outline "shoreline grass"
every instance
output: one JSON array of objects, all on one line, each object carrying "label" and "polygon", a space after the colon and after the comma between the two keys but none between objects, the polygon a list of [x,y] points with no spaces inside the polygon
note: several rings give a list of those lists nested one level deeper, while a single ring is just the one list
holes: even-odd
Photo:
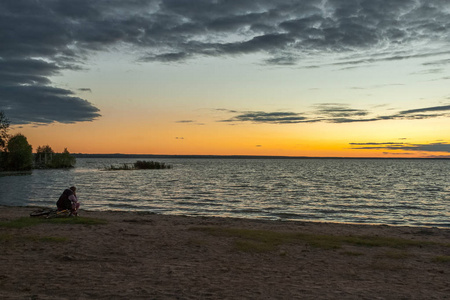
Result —
[{"label": "shoreline grass", "polygon": [[[279,232],[267,230],[258,230],[235,228],[205,227],[191,227],[189,230],[201,231],[214,236],[235,238],[235,249],[243,251],[254,251],[258,252],[265,251],[270,251],[275,249],[282,244],[303,242],[313,247],[330,250],[335,249],[340,249],[345,245],[349,245],[361,247],[385,247],[397,249],[404,249],[408,247],[422,247],[432,245],[438,245],[448,247],[448,245],[444,244],[426,241],[411,240],[399,238],[372,236],[345,236],[313,234],[290,232]],[[406,253],[398,250],[391,256],[403,257]]]},{"label": "shoreline grass", "polygon": [[435,262],[442,263],[450,263],[450,255],[440,255],[442,256],[437,256],[433,258],[434,263]]}]

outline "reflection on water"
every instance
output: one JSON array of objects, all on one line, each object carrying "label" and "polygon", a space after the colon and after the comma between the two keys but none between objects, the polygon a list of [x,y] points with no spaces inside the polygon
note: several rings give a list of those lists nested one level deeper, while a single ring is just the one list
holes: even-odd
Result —
[{"label": "reflection on water", "polygon": [[173,214],[221,216],[286,220],[308,220],[409,225],[450,226],[450,184],[447,179],[450,169],[450,160],[381,160],[359,159],[165,159],[158,160],[172,165],[172,170],[100,171],[106,166],[135,162],[135,159],[107,159],[79,158],[75,170],[34,170],[31,176],[0,176],[0,205],[13,205],[53,206],[63,189],[76,184],[83,208],[91,210],[134,210]]}]

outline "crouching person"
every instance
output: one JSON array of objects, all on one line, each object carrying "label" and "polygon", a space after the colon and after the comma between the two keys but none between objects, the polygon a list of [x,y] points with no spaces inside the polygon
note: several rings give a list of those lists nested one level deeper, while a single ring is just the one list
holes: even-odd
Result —
[{"label": "crouching person", "polygon": [[73,186],[68,189],[65,189],[59,198],[57,202],[57,207],[58,211],[67,210],[71,211],[71,214],[77,216],[79,207],[80,207],[80,203],[78,201],[76,194],[76,187]]}]

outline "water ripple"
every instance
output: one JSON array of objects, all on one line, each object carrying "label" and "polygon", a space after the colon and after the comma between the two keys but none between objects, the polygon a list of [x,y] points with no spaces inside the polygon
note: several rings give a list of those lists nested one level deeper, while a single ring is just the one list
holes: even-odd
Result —
[{"label": "water ripple", "polygon": [[34,170],[32,175],[24,176],[0,177],[0,205],[20,205],[53,206],[63,189],[76,184],[84,208],[95,210],[132,210],[174,214],[257,218],[279,220],[304,220],[401,225],[450,227],[450,184],[448,180],[450,160],[392,160],[340,159],[175,159],[160,160],[174,167],[169,170],[108,171],[98,170],[106,165],[131,163],[135,160],[119,159],[78,159],[77,168],[70,170]]}]

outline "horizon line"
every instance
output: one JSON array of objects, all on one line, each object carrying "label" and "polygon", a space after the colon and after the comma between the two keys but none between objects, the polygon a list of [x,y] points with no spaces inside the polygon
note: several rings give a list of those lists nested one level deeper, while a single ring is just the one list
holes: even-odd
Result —
[{"label": "horizon line", "polygon": [[450,156],[410,157],[403,156],[395,157],[369,157],[353,156],[349,157],[337,156],[294,156],[272,155],[215,155],[193,154],[138,154],[116,153],[71,153],[73,156],[82,158],[83,157],[87,158],[91,157],[104,158],[120,158],[118,157],[127,158],[143,158],[147,157],[162,158],[237,158],[260,159],[450,159]]}]

